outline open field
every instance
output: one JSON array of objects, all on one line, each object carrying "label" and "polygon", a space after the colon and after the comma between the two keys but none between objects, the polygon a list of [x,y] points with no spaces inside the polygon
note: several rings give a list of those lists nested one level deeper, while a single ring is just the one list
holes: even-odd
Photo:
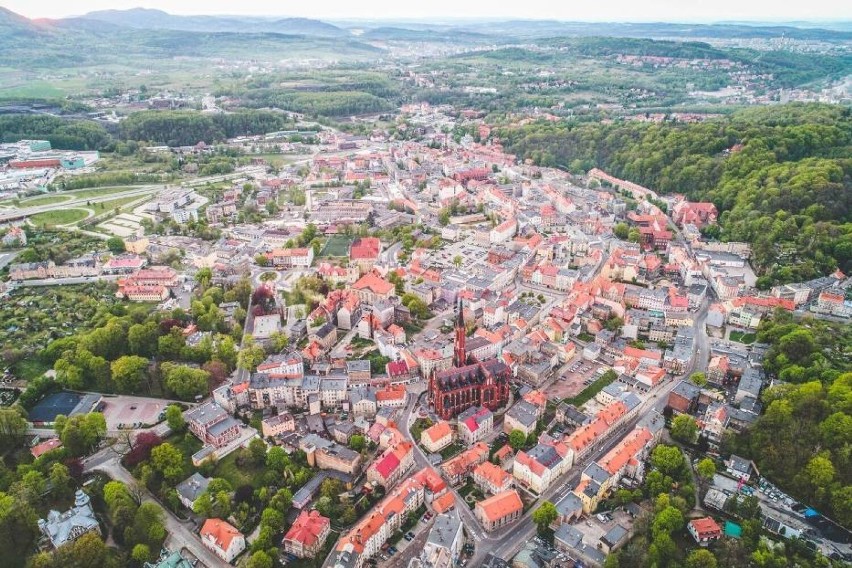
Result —
[{"label": "open field", "polygon": [[64,225],[76,223],[85,219],[89,216],[89,211],[82,209],[77,209],[73,208],[71,209],[57,210],[40,213],[29,218],[34,225],[43,227],[48,226]]},{"label": "open field", "polygon": [[50,194],[46,195],[20,200],[18,204],[19,207],[32,207],[56,204],[72,200],[74,196],[59,194]]},{"label": "open field", "polygon": [[354,238],[341,235],[334,235],[329,238],[319,255],[322,257],[340,257],[348,255],[349,247]]}]

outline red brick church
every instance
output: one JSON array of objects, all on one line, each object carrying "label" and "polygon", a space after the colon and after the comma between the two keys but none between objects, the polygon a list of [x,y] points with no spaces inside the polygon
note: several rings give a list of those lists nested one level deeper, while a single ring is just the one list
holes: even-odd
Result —
[{"label": "red brick church", "polygon": [[510,396],[510,388],[511,370],[500,358],[478,361],[474,356],[468,357],[465,348],[466,331],[464,323],[462,303],[458,302],[455,332],[453,368],[433,373],[429,380],[429,391],[430,403],[440,418],[446,420],[451,419],[472,406],[483,406],[492,411],[507,404]]}]

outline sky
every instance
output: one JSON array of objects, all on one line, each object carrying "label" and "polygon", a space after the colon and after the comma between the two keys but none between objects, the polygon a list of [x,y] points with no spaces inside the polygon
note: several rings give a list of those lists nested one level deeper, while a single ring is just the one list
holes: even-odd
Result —
[{"label": "sky", "polygon": [[58,18],[82,14],[95,10],[141,7],[159,9],[175,14],[222,14],[292,16],[326,19],[383,19],[494,18],[554,19],[576,21],[603,21],[636,22],[659,21],[673,22],[778,21],[808,20],[813,21],[852,20],[852,2],[840,0],[646,0],[463,0],[429,0],[425,2],[408,0],[314,0],[310,2],[289,0],[274,2],[266,0],[242,0],[236,3],[231,0],[74,0],[0,0],[0,6],[31,18]]}]

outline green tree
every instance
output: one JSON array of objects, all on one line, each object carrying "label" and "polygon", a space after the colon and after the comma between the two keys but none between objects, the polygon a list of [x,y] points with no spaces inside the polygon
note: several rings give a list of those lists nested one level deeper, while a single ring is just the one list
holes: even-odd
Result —
[{"label": "green tree", "polygon": [[186,422],[183,413],[178,405],[173,404],[166,407],[165,412],[165,417],[169,427],[172,432],[182,432],[186,426]]},{"label": "green tree", "polygon": [[150,547],[148,545],[140,543],[135,545],[132,550],[131,554],[131,558],[136,562],[141,564],[148,561],[153,560],[151,553]]},{"label": "green tree", "polygon": [[630,230],[629,226],[625,223],[622,222],[617,224],[613,228],[613,234],[618,238],[622,240],[628,239]]},{"label": "green tree", "polygon": [[0,544],[6,558],[15,559],[22,565],[24,557],[30,553],[38,535],[37,516],[30,502],[22,501],[4,492],[0,492]]},{"label": "green tree", "polygon": [[133,393],[138,392],[141,384],[144,380],[148,364],[148,360],[142,357],[134,355],[127,355],[119,358],[112,362],[110,366],[112,377],[118,391],[125,393]]},{"label": "green tree", "polygon": [[536,524],[539,534],[544,534],[548,529],[551,523],[555,521],[558,516],[558,512],[554,504],[549,501],[544,501],[532,515],[533,522]]},{"label": "green tree", "polygon": [[681,452],[677,447],[661,444],[652,451],[651,460],[652,465],[664,475],[677,478],[683,470],[685,464],[685,460]]},{"label": "green tree", "polygon": [[257,369],[257,366],[265,360],[266,354],[262,346],[255,343],[248,335],[245,340],[242,348],[239,352],[237,365],[240,369],[244,369],[253,372]]},{"label": "green tree", "polygon": [[110,237],[106,242],[107,247],[112,253],[116,254],[120,254],[125,252],[125,246],[124,242],[121,238],[117,237]]},{"label": "green tree", "polygon": [[264,550],[258,550],[250,556],[246,564],[246,568],[272,568],[273,564],[273,560]]},{"label": "green tree", "polygon": [[695,372],[690,375],[689,379],[692,383],[699,387],[705,387],[708,383],[705,373],[701,372]]},{"label": "green tree", "polygon": [[0,408],[0,449],[7,450],[21,444],[29,427],[24,409],[20,406],[16,406]]},{"label": "green tree", "polygon": [[515,429],[510,432],[509,437],[509,445],[516,451],[522,449],[525,445],[527,436],[525,435],[523,431]]},{"label": "green tree", "polygon": [[253,438],[249,444],[248,448],[252,462],[256,465],[261,465],[266,463],[267,451],[268,446],[264,441],[259,438]]},{"label": "green tree", "polygon": [[671,431],[672,438],[684,443],[691,444],[696,441],[698,434],[698,426],[694,418],[685,414],[680,414],[672,420]]},{"label": "green tree", "polygon": [[366,441],[363,435],[355,435],[351,436],[349,443],[350,448],[355,451],[359,452],[363,450],[366,446]]},{"label": "green tree", "polygon": [[283,513],[273,508],[268,507],[263,510],[261,517],[261,525],[270,527],[274,533],[280,532],[283,529],[285,520]]},{"label": "green tree", "polygon": [[716,472],[716,466],[714,461],[709,458],[703,458],[696,464],[695,469],[698,479],[699,485],[703,494],[706,491]]},{"label": "green tree", "polygon": [[164,384],[176,397],[186,400],[196,396],[205,394],[208,390],[209,373],[200,369],[196,369],[182,365],[176,365],[168,363],[164,363],[161,368],[164,374]]},{"label": "green tree", "polygon": [[148,322],[132,325],[128,330],[128,346],[131,354],[146,357],[151,357],[157,354],[159,333],[159,327],[155,321]]},{"label": "green tree", "polygon": [[164,442],[152,450],[151,455],[151,464],[154,469],[162,474],[164,479],[171,484],[180,481],[184,474],[184,456],[180,450],[168,442]]},{"label": "green tree", "polygon": [[80,414],[68,418],[60,414],[56,419],[54,428],[63,444],[74,456],[79,456],[92,450],[106,432],[106,423],[103,413],[96,413]]},{"label": "green tree", "polygon": [[698,549],[691,551],[686,560],[686,568],[717,568],[717,560],[713,554],[713,553],[706,549]]}]

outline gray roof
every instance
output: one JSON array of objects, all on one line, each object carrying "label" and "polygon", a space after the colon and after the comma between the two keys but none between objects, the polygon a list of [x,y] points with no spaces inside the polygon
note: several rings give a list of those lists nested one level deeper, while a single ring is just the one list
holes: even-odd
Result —
[{"label": "gray roof", "polygon": [[208,433],[214,436],[217,436],[222,433],[234,427],[235,426],[239,427],[241,423],[229,416],[228,417],[215,424],[208,428]]},{"label": "gray roof", "polygon": [[600,540],[611,547],[617,546],[628,537],[628,533],[627,529],[616,523]]},{"label": "gray roof", "polygon": [[594,547],[585,544],[582,540],[582,533],[570,525],[562,524],[556,531],[554,535],[555,542],[556,541],[569,549],[574,551],[581,556],[598,565],[602,565],[605,560],[606,555]]},{"label": "gray roof", "polygon": [[75,503],[69,510],[63,513],[53,510],[48,513],[47,519],[39,519],[38,524],[40,529],[50,540],[53,546],[57,548],[67,543],[75,540],[87,532],[99,531],[99,524],[92,509],[89,498],[81,489],[75,493]]},{"label": "gray roof", "polygon": [[370,370],[370,360],[351,360],[347,362],[347,372],[361,372]]},{"label": "gray roof", "polygon": [[452,545],[462,523],[457,509],[453,509],[437,516],[434,524],[428,535],[427,542],[433,545],[448,548]]},{"label": "gray roof", "polygon": [[203,476],[197,472],[179,484],[175,488],[176,492],[182,497],[187,500],[194,503],[197,498],[203,493],[205,492],[210,483],[210,479]]},{"label": "gray roof", "polygon": [[203,424],[207,424],[219,421],[223,419],[228,415],[227,411],[214,402],[208,402],[186,411],[185,416],[187,421],[196,422]]},{"label": "gray roof", "polygon": [[329,391],[337,391],[346,390],[348,382],[348,378],[323,378],[320,382],[320,390]]},{"label": "gray roof", "polygon": [[571,514],[582,510],[582,502],[578,496],[574,492],[570,492],[565,495],[566,496],[555,504],[558,513],[563,516]]},{"label": "gray roof", "polygon": [[600,484],[604,484],[610,478],[610,474],[600,466],[594,462],[587,466],[583,472],[584,474]]},{"label": "gray roof", "polygon": [[528,427],[535,425],[537,420],[537,407],[527,401],[522,399],[509,409],[506,414]]}]

